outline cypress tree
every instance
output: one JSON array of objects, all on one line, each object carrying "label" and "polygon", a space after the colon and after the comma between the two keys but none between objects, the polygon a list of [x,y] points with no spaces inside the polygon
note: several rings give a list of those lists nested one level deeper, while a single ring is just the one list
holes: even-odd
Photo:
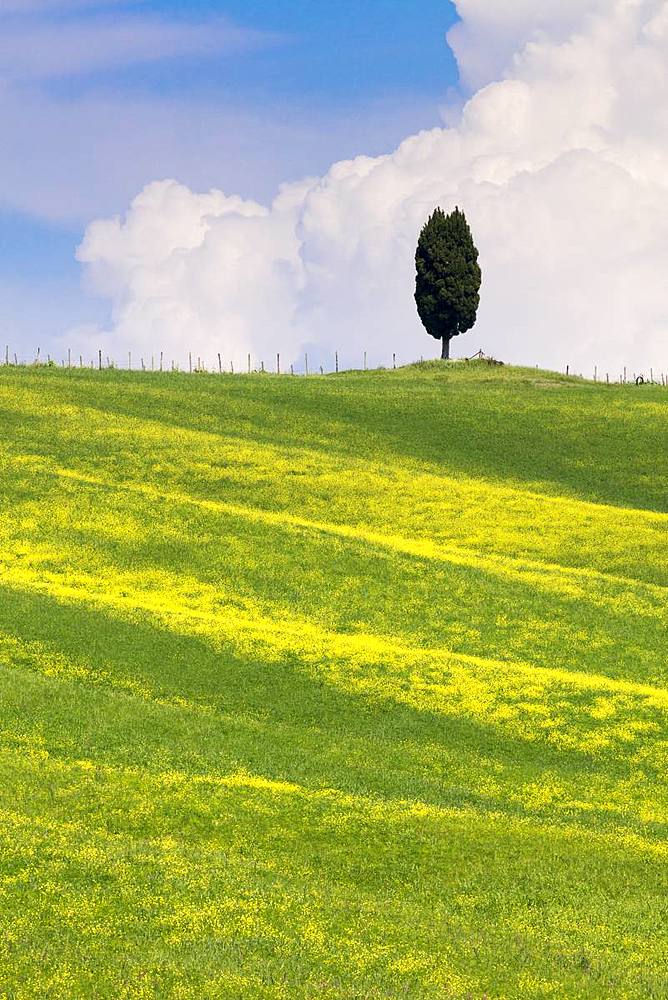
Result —
[{"label": "cypress tree", "polygon": [[450,355],[450,342],[452,338],[471,329],[476,322],[482,276],[478,261],[479,255],[464,213],[457,208],[448,216],[438,207],[421,230],[416,255],[416,267],[417,273],[415,298],[419,315],[429,335],[442,342],[442,358],[448,360]]}]

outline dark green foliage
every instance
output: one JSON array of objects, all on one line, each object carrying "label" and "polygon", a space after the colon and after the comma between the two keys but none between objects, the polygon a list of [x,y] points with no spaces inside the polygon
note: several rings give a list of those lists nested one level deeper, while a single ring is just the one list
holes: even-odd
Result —
[{"label": "dark green foliage", "polygon": [[478,262],[479,255],[464,213],[457,208],[448,216],[438,207],[421,231],[416,254],[416,287],[415,298],[419,315],[428,333],[443,344],[442,358],[449,359],[449,346],[451,338],[471,329],[475,325],[480,298],[481,272]]}]

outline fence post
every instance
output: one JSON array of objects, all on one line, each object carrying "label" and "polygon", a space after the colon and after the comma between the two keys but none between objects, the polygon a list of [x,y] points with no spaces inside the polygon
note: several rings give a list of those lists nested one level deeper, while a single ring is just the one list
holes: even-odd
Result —
[{"label": "fence post", "polygon": [[364,371],[368,370],[367,369],[367,353],[368,352],[364,351]]},{"label": "fence post", "polygon": [[71,368],[71,350],[68,346],[68,358],[67,365],[68,369]]},{"label": "fence post", "polygon": [[248,373],[250,376],[251,372],[251,354],[249,353],[247,358],[248,366]]},{"label": "fence post", "polygon": [[218,352],[218,361],[219,373],[222,374],[222,361],[220,352]]},{"label": "fence post", "polygon": [[9,367],[9,347],[7,344],[5,352],[5,365]]},{"label": "fence post", "polygon": [[566,368],[566,375],[569,376],[569,366],[567,363]]},{"label": "fence post", "polygon": [[129,371],[132,369],[131,352],[132,351],[128,351],[128,369]]},{"label": "fence post", "polygon": [[291,363],[290,369],[291,373],[291,375],[294,375],[294,365]]},{"label": "fence post", "polygon": [[335,354],[335,371],[338,375],[339,371],[339,368],[338,351],[336,351]]},{"label": "fence post", "polygon": [[306,352],[305,357],[305,375],[309,376],[308,375],[308,355]]},{"label": "fence post", "polygon": [[396,370],[396,355],[397,354],[393,353],[393,369]]},{"label": "fence post", "polygon": [[280,355],[278,352],[276,356],[277,360],[277,374],[281,375],[280,374]]}]

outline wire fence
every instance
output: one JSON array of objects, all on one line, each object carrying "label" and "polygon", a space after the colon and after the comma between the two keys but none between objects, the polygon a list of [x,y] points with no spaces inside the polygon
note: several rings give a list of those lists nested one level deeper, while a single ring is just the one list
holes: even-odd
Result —
[{"label": "wire fence", "polygon": [[[318,376],[356,371],[384,371],[401,367],[396,351],[386,363],[368,366],[368,351],[361,351],[359,359],[360,367],[341,365],[339,351],[334,352],[329,364],[313,363],[306,351],[299,362],[282,363],[280,351],[276,353],[270,365],[248,353],[244,364],[225,359],[219,351],[212,360],[189,351],[187,361],[167,360],[163,351],[149,355],[135,355],[129,350],[122,365],[99,348],[95,357],[86,357],[81,353],[75,355],[69,347],[65,357],[59,359],[50,354],[42,355],[39,347],[31,360],[22,360],[6,344],[4,358],[4,367],[55,367],[67,369],[118,370],[151,373],[243,375],[264,374],[299,376]],[[637,371],[627,365],[617,372],[605,371],[596,364],[589,376],[567,364],[563,372],[567,377],[611,385],[658,385],[668,389],[668,373],[656,371],[653,367]],[[482,349],[471,357],[454,360],[445,364],[459,364],[477,361],[496,366],[504,364],[485,354]],[[404,361],[405,365],[418,363],[418,358]],[[424,363],[424,357],[419,357],[419,363]]]}]

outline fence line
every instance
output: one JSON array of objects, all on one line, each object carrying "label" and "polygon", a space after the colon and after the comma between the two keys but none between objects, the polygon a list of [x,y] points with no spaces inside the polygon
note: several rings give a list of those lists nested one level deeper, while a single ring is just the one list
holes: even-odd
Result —
[{"label": "fence line", "polygon": [[[308,351],[304,355],[303,372],[297,371],[292,361],[287,369],[281,366],[281,354],[277,351],[274,370],[266,369],[264,360],[258,359],[253,363],[252,354],[247,354],[246,374],[273,374],[285,376],[317,377],[326,374],[337,374],[356,371],[367,371],[397,370],[397,353],[391,353],[391,365],[380,365],[369,369],[367,350],[360,352],[360,368],[351,367],[347,369],[341,367],[339,350],[334,350],[329,369],[324,364],[310,365]],[[652,366],[644,371],[634,371],[625,365],[616,377],[606,370],[604,383],[600,365],[593,365],[593,373],[590,379],[581,373],[577,374],[569,362],[564,369],[566,377],[601,384],[642,386],[647,384],[668,388],[668,373],[655,371]],[[39,346],[32,361],[20,362],[16,352],[10,352],[10,345],[5,345],[4,367],[59,367],[76,370],[71,348],[67,347],[66,356],[58,362],[48,354],[45,363]],[[221,375],[228,374],[222,353],[218,352],[210,370],[203,364],[201,355],[193,359],[193,352],[188,351],[187,374],[217,373]],[[90,369],[106,370],[120,370],[113,359],[98,349],[97,356],[90,360]],[[155,354],[150,355],[150,370],[142,356],[140,360],[141,372],[165,372],[164,352],[160,350],[158,367],[155,363]],[[499,364],[480,351],[475,356],[450,363],[460,364],[478,360],[486,361],[491,364]],[[170,360],[168,372],[184,374],[178,361]],[[243,368],[235,368],[234,361],[229,360],[229,375],[242,374]],[[126,371],[134,371],[132,351],[128,350]],[[86,367],[83,354],[78,355],[78,369]]]}]

